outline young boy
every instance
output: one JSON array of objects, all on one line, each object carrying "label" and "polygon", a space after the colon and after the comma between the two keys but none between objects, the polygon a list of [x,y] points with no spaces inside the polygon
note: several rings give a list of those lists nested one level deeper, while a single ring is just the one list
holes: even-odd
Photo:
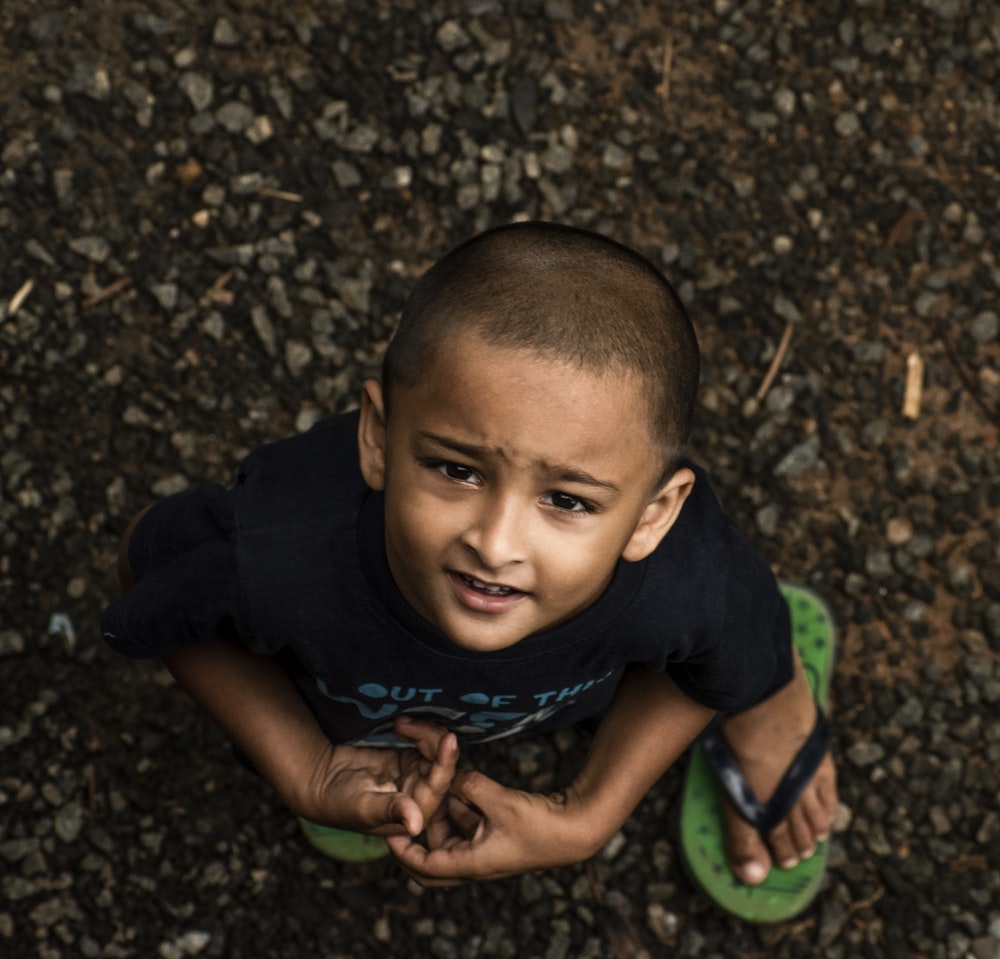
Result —
[{"label": "young boy", "polygon": [[[381,382],[366,382],[359,412],[331,419],[302,435],[263,447],[244,460],[234,489],[208,486],[167,498],[132,520],[118,567],[127,592],[104,614],[104,635],[113,648],[129,656],[162,657],[178,682],[223,728],[296,814],[318,824],[383,836],[404,867],[427,885],[499,877],[586,859],[611,838],[647,791],[719,711],[727,716],[721,730],[754,793],[767,801],[817,724],[817,709],[790,641],[788,612],[770,572],[721,511],[703,472],[680,458],[689,434],[698,375],[697,343],[689,320],[668,283],[643,257],[602,236],[553,224],[529,222],[488,231],[450,252],[416,284],[386,355]],[[785,817],[764,836],[726,808],[728,861],[740,882],[759,884],[774,862],[785,869],[810,856],[827,835],[837,808],[833,766],[824,746],[803,772]],[[459,746],[517,733],[538,733],[593,717],[601,719],[584,768],[564,792],[550,797],[518,791],[456,766]]]}]

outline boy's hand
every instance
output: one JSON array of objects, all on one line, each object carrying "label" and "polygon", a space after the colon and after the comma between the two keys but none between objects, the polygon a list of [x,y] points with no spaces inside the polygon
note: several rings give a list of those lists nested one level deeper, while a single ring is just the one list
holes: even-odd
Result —
[{"label": "boy's hand", "polygon": [[469,881],[496,879],[584,860],[595,853],[615,830],[590,820],[574,791],[546,796],[507,788],[478,772],[458,772],[452,782],[448,800],[426,826],[427,848],[407,836],[397,835],[386,839],[391,851],[413,878],[423,886],[449,886]]},{"label": "boy's hand", "polygon": [[709,721],[712,711],[691,701],[667,676],[639,666],[628,669],[599,728],[584,766],[564,796],[548,797],[507,789],[479,773],[456,773],[448,801],[427,825],[427,849],[401,835],[388,839],[389,848],[405,868],[423,885],[451,885],[470,880],[492,879],[584,860],[597,852],[623,824],[642,797]]},{"label": "boy's hand", "polygon": [[330,747],[314,774],[315,809],[303,810],[305,817],[317,823],[376,835],[419,834],[442,805],[454,776],[459,753],[455,735],[431,724],[402,717],[395,722],[396,734],[413,742],[416,748],[361,748],[341,745]]}]

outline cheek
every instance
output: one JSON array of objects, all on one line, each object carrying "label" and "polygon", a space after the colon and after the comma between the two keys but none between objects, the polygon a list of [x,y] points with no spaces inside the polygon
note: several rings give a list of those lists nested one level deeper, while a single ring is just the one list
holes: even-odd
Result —
[{"label": "cheek", "polygon": [[579,599],[580,592],[600,591],[610,578],[617,559],[613,543],[588,541],[584,543],[571,540],[560,545],[560,549],[549,554],[549,570],[551,575],[568,590],[573,590],[577,594],[574,598]]}]

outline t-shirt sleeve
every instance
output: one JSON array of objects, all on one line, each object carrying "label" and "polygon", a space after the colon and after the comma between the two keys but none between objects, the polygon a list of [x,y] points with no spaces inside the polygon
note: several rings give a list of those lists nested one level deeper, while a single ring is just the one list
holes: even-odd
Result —
[{"label": "t-shirt sleeve", "polygon": [[725,713],[738,713],[761,702],[789,682],[793,674],[791,633],[788,609],[769,571],[762,571],[755,582],[729,582],[723,596],[715,597],[715,616],[702,638],[702,646],[682,662],[671,664],[666,669],[682,691],[697,702]]},{"label": "t-shirt sleeve", "polygon": [[159,658],[177,648],[214,641],[221,629],[232,628],[237,621],[239,589],[234,543],[235,527],[231,493],[214,484],[170,496],[154,505],[138,523],[130,539],[128,554],[135,585],[109,605],[102,618],[102,631],[105,641],[119,653],[136,658]]},{"label": "t-shirt sleeve", "polygon": [[788,609],[770,567],[721,507],[702,468],[695,466],[696,483],[677,521],[649,563],[658,611],[655,619],[661,658],[652,661],[670,674],[684,693],[703,705],[725,713],[737,713],[755,705],[792,680],[792,644]]}]

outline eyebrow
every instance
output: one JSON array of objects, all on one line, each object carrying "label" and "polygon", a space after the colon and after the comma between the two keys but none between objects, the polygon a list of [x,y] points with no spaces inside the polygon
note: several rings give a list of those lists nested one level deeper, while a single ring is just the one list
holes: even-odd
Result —
[{"label": "eyebrow", "polygon": [[[547,471],[556,475],[561,481],[590,486],[616,493],[620,493],[620,488],[614,483],[600,479],[585,471],[569,466],[558,464],[551,464],[544,461],[541,463]],[[421,431],[420,435],[434,443],[467,457],[474,459],[496,454],[506,460],[503,450],[479,445],[465,443],[427,431]]]}]

